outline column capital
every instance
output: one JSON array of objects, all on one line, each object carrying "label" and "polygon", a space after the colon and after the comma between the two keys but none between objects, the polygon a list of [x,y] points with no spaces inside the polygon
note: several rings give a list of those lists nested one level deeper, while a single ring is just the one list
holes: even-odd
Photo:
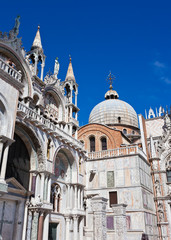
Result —
[{"label": "column capital", "polygon": [[10,146],[14,141],[15,143],[15,140],[7,137],[3,135],[0,135],[0,143],[3,143],[7,146],[5,147]]},{"label": "column capital", "polygon": [[75,221],[77,221],[79,217],[78,215],[73,215],[74,222]]},{"label": "column capital", "polygon": [[108,199],[101,197],[93,197],[92,200],[92,208],[93,212],[106,212],[106,207]]},{"label": "column capital", "polygon": [[112,205],[112,209],[113,211],[115,216],[126,216],[126,209],[127,205],[125,204],[112,204],[111,207]]}]

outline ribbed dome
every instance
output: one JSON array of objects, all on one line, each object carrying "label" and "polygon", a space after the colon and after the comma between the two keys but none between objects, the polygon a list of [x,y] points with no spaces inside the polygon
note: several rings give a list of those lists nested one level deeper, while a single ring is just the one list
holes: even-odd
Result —
[{"label": "ribbed dome", "polygon": [[138,128],[138,122],[137,115],[134,109],[127,103],[118,99],[109,99],[100,103],[94,107],[90,114],[89,119],[89,123],[98,123],[108,125],[113,125],[117,124],[133,126]]}]

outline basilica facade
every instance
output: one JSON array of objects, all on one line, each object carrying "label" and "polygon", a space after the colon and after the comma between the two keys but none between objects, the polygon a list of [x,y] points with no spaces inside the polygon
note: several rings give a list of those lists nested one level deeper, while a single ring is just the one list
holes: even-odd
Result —
[{"label": "basilica facade", "polygon": [[57,78],[60,66],[57,57],[54,62],[54,71],[44,74],[45,60],[46,58],[42,46],[39,27],[29,52],[25,51],[18,36],[20,23],[18,16],[15,21],[14,28],[7,33],[0,32],[0,181],[0,239],[7,240],[124,240],[139,240],[143,239],[156,240],[171,240],[171,218],[170,214],[171,194],[171,123],[170,112],[161,108],[155,113],[151,108],[145,119],[141,114],[139,117],[131,105],[119,99],[119,95],[112,87],[112,75],[109,74],[110,88],[105,95],[105,100],[94,107],[90,114],[88,124],[80,128],[77,117],[79,109],[77,105],[78,85],[75,78],[71,58],[70,58],[67,72],[64,80]]}]

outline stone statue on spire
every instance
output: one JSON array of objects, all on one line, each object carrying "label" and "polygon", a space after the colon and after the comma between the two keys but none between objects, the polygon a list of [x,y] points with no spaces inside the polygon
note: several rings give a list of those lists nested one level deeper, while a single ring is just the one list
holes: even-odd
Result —
[{"label": "stone statue on spire", "polygon": [[58,61],[58,57],[56,57],[55,61],[54,70],[54,74],[57,79],[57,77],[59,71],[60,65]]},{"label": "stone statue on spire", "polygon": [[20,20],[20,16],[16,16],[18,17],[15,19],[15,25],[13,29],[14,31],[15,36],[17,36],[19,33],[19,29],[20,23],[19,18]]}]

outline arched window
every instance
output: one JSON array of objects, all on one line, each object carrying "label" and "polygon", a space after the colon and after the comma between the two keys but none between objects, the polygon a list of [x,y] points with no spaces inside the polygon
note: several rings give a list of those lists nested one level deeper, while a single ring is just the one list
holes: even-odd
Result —
[{"label": "arched window", "polygon": [[90,152],[94,152],[95,150],[95,137],[93,136],[91,136],[89,140],[90,140]]},{"label": "arched window", "polygon": [[118,123],[121,123],[121,117],[118,117]]},{"label": "arched window", "polygon": [[127,129],[123,129],[123,132],[126,136],[127,132]]},{"label": "arched window", "polygon": [[171,170],[167,170],[166,172],[167,178],[167,182],[171,183]]},{"label": "arched window", "polygon": [[133,136],[135,133],[134,129],[132,132]]},{"label": "arched window", "polygon": [[102,150],[107,150],[107,141],[106,137],[102,137],[101,140],[101,146]]}]

